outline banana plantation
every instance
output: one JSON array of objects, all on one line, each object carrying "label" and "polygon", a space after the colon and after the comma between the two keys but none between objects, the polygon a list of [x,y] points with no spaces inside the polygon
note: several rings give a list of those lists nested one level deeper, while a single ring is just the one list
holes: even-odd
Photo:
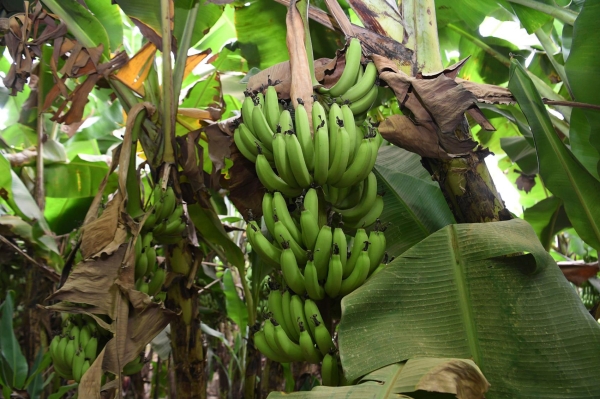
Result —
[{"label": "banana plantation", "polygon": [[577,399],[600,398],[600,264],[600,55],[600,1],[586,0],[251,0],[1,0],[0,9],[0,398],[271,399],[411,398],[416,399]]}]

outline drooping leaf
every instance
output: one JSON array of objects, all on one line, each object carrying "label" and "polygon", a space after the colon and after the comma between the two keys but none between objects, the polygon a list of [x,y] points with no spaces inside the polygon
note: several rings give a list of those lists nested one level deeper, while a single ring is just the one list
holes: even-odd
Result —
[{"label": "drooping leaf", "polygon": [[18,341],[15,335],[13,328],[14,307],[13,298],[10,291],[8,291],[4,302],[0,307],[1,316],[0,321],[0,371],[2,372],[3,380],[16,390],[22,389],[26,380],[28,372],[28,366],[27,361],[22,352]]},{"label": "drooping leaf", "polygon": [[534,175],[538,173],[538,161],[535,147],[531,145],[525,137],[520,136],[516,137],[506,137],[500,139],[501,146],[505,153],[509,156],[511,160],[517,164],[523,173],[531,175]]},{"label": "drooping leaf", "polygon": [[396,256],[401,254],[418,242],[446,225],[456,223],[438,185],[420,163],[421,158],[417,155],[395,146],[385,146],[380,149],[374,171],[378,179],[379,191],[385,192],[384,198],[384,209],[380,218],[383,223],[390,223],[385,233],[388,245],[387,249],[390,256]]},{"label": "drooping leaf", "polygon": [[356,291],[342,299],[342,317],[339,329],[339,349],[346,377],[352,380],[385,366],[416,357],[445,357],[473,359],[492,386],[485,398],[584,398],[600,396],[600,388],[594,377],[600,365],[600,358],[590,354],[600,350],[600,326],[590,315],[551,257],[540,244],[533,230],[525,221],[515,219],[505,222],[451,225],[431,235],[402,255]]},{"label": "drooping leaf", "polygon": [[531,127],[534,138],[538,156],[540,173],[544,183],[553,194],[563,200],[566,212],[574,227],[582,238],[595,248],[600,248],[600,209],[597,205],[597,200],[600,195],[600,182],[591,175],[565,146],[557,135],[553,127],[548,114],[534,85],[524,69],[519,62],[514,59],[511,63],[511,78],[509,82],[509,88],[517,100]]},{"label": "drooping leaf", "polygon": [[[510,5],[515,13],[520,23],[526,30],[529,34],[533,34],[536,30],[540,28],[553,19],[553,17],[549,15],[525,6],[518,4],[511,3]],[[550,5],[554,5],[554,2],[551,0],[536,0]]]},{"label": "drooping leaf", "polygon": [[563,229],[572,226],[566,214],[561,200],[555,197],[549,197],[524,210],[524,219],[530,223],[545,249],[549,250],[555,235]]},{"label": "drooping leaf", "polygon": [[233,279],[233,276],[230,269],[225,269],[223,276],[224,292],[226,300],[227,316],[232,319],[239,328],[241,333],[245,335],[246,328],[248,324],[248,313],[247,308],[241,298],[239,297],[237,289]]},{"label": "drooping leaf", "polygon": [[269,395],[268,399],[285,398],[306,399],[379,398],[383,399],[394,398],[437,398],[441,399],[445,398],[458,397],[462,399],[481,399],[490,386],[479,369],[471,360],[461,359],[427,358],[417,358],[384,367],[361,378],[356,386],[332,387],[318,386],[309,392],[298,392],[290,394],[277,392]]}]

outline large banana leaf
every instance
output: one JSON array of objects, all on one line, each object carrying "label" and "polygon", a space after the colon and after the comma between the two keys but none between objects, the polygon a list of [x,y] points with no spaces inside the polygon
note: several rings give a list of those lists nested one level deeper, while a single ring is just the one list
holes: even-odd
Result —
[{"label": "large banana leaf", "polygon": [[380,149],[374,171],[377,176],[380,192],[385,192],[384,199],[384,210],[380,218],[382,222],[390,224],[385,233],[388,244],[387,250],[390,256],[396,256],[402,253],[432,233],[449,224],[455,223],[454,218],[444,198],[438,185],[420,163],[421,157],[395,146],[385,146]]},{"label": "large banana leaf", "polygon": [[600,182],[593,177],[562,142],[556,133],[543,103],[533,83],[525,70],[517,60],[511,60],[509,88],[518,102],[531,127],[538,157],[540,174],[547,188],[557,197],[563,200],[566,212],[573,226],[583,240],[596,249],[600,249],[600,208],[597,203],[600,195]]},{"label": "large banana leaf", "polygon": [[[431,399],[455,398],[457,393],[460,399],[480,399],[490,386],[479,369],[471,360],[430,358],[419,358],[387,366],[371,373],[362,378],[357,385],[341,387],[328,387],[318,386],[309,392],[299,392],[291,394],[276,392],[269,395],[269,399],[285,398],[290,397],[296,399],[340,398],[349,399],[362,399],[371,398],[375,399],[402,398],[408,399],[412,398]],[[418,393],[414,397],[412,393]]]},{"label": "large banana leaf", "polygon": [[339,327],[339,346],[342,363],[348,380],[353,380],[385,366],[416,357],[472,358],[492,385],[485,398],[534,398],[555,399],[600,397],[597,373],[600,368],[600,328],[584,307],[578,296],[544,248],[527,222],[516,219],[505,222],[451,225],[433,234],[406,252],[360,288],[342,299],[342,318]]}]

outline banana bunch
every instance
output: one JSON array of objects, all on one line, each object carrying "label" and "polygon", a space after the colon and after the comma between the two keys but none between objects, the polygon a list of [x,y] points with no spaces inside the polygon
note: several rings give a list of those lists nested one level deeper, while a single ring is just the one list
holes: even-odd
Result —
[{"label": "banana bunch", "polygon": [[269,294],[268,301],[269,317],[265,321],[261,329],[256,329],[254,336],[255,347],[269,359],[283,363],[306,361],[318,365],[328,353],[335,348],[331,335],[324,323],[319,310],[315,302],[309,299],[305,300],[298,295],[292,294],[288,289],[282,293],[275,285]]},{"label": "banana bunch", "polygon": [[139,234],[134,245],[135,251],[135,273],[136,289],[149,295],[156,297],[160,292],[164,283],[166,275],[165,269],[159,266],[156,253],[156,249],[153,245],[154,236],[152,232],[147,232]]},{"label": "banana bunch", "polygon": [[61,376],[67,379],[72,379],[79,382],[96,358],[99,344],[98,339],[98,331],[95,323],[91,322],[85,322],[81,316],[70,317],[64,322],[62,333],[54,337],[50,344],[49,351],[53,361],[55,371]]},{"label": "banana bunch", "polygon": [[151,232],[153,240],[160,244],[174,244],[180,242],[187,226],[182,205],[178,200],[173,189],[170,185],[163,193],[160,184],[156,184],[152,193],[154,208],[146,219],[142,228],[142,232]]},{"label": "banana bunch", "polygon": [[136,374],[141,371],[146,362],[145,355],[142,353],[137,357],[135,359],[128,363],[123,367],[122,374],[127,376],[131,375]]},{"label": "banana bunch", "polygon": [[318,89],[319,93],[330,98],[338,104],[349,104],[349,107],[353,114],[357,115],[366,113],[378,97],[378,87],[376,84],[378,74],[374,63],[368,63],[364,68],[361,63],[362,53],[362,47],[359,39],[352,38],[345,54],[345,67],[339,79],[332,87],[328,88],[322,87]]}]

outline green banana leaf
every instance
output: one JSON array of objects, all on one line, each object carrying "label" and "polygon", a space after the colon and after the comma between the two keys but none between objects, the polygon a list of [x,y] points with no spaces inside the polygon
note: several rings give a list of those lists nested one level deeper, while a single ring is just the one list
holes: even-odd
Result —
[{"label": "green banana leaf", "polygon": [[242,334],[245,334],[248,323],[248,312],[244,303],[238,294],[236,285],[233,279],[233,276],[230,269],[225,269],[223,276],[223,280],[225,299],[227,311],[227,316],[232,319],[239,328]]},{"label": "green banana leaf", "polygon": [[597,201],[600,196],[600,182],[593,177],[561,141],[555,131],[546,109],[533,83],[525,70],[517,60],[511,60],[509,88],[519,104],[531,127],[538,157],[540,174],[547,188],[557,197],[563,200],[566,212],[573,226],[583,240],[596,249],[600,249],[600,208]]},{"label": "green banana leaf", "polygon": [[[271,393],[267,399],[287,398],[304,399],[331,398],[357,399],[376,398],[380,399],[395,398],[419,398],[423,399],[432,398],[454,398],[458,392],[461,399],[471,399],[482,398],[484,393],[488,390],[489,384],[479,369],[471,360],[462,359],[420,358],[386,366],[363,377],[355,386],[332,387],[317,386],[309,392],[298,392],[290,394],[279,392]],[[410,394],[416,392],[418,396]]]},{"label": "green banana leaf", "polygon": [[504,222],[451,225],[433,234],[406,252],[357,290],[342,299],[342,316],[338,332],[339,349],[346,378],[352,380],[394,363],[418,357],[470,358],[477,364],[491,385],[485,397],[489,399],[504,398],[553,399],[600,397],[600,385],[597,381],[597,372],[600,368],[600,327],[590,315],[551,257],[540,244],[535,233],[526,221],[515,219]]},{"label": "green banana leaf", "polygon": [[445,200],[437,182],[433,181],[430,175],[421,164],[421,157],[415,154],[395,146],[385,146],[379,149],[377,161],[373,170],[378,180],[378,192],[384,192],[384,209],[380,218],[383,223],[389,223],[389,227],[385,231],[388,255],[393,256],[399,255],[434,232],[447,225],[455,223],[454,218]]},{"label": "green banana leaf", "polygon": [[557,233],[566,228],[572,226],[566,214],[561,200],[555,197],[549,197],[524,210],[524,219],[530,223],[545,249],[549,251],[554,237]]}]

